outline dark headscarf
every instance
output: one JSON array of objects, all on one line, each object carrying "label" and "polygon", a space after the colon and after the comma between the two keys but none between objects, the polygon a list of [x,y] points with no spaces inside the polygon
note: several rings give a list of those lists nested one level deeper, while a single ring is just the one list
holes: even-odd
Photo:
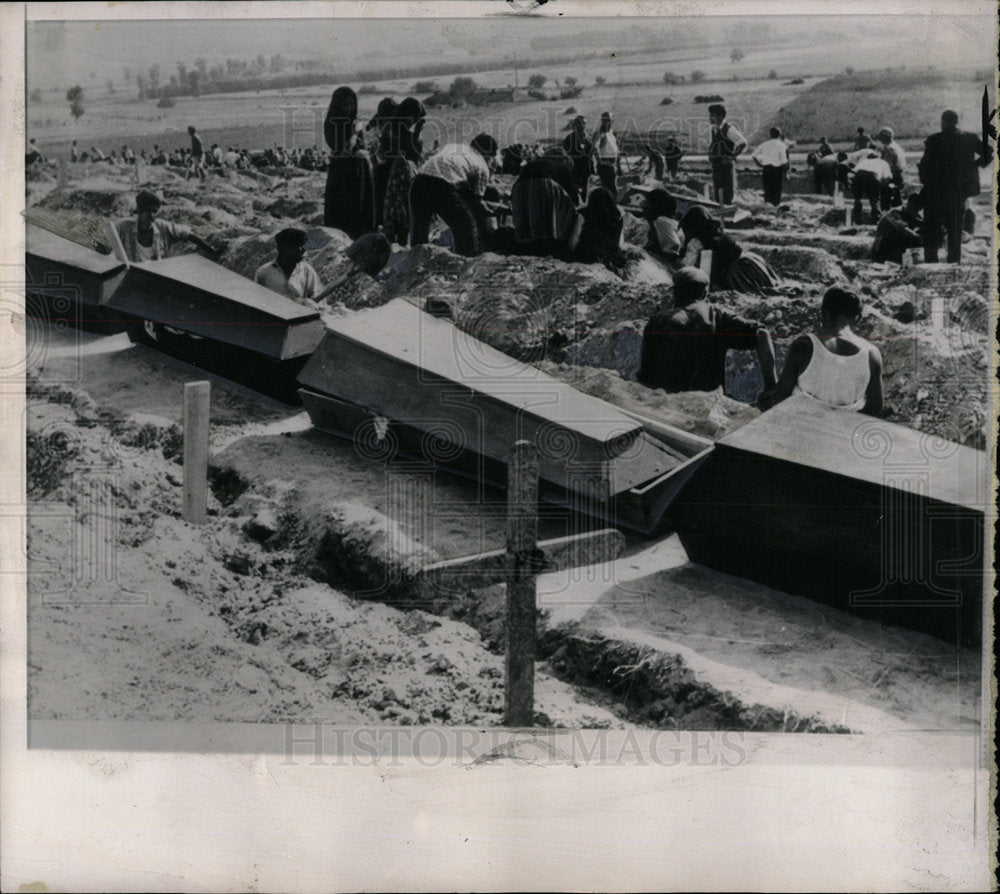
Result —
[{"label": "dark headscarf", "polygon": [[396,109],[394,117],[398,120],[405,121],[408,125],[412,125],[426,116],[426,110],[422,103],[417,99],[413,97],[407,97],[400,103]]},{"label": "dark headscarf", "polygon": [[679,224],[687,239],[697,239],[708,247],[723,234],[722,224],[700,205],[692,205],[681,218]]},{"label": "dark headscarf", "polygon": [[398,107],[394,99],[390,97],[385,97],[379,103],[375,114],[370,120],[365,128],[366,131],[381,127],[396,114]]},{"label": "dark headscarf", "polygon": [[646,197],[643,217],[647,220],[654,220],[660,217],[673,217],[676,212],[676,200],[667,190],[660,188],[651,190]]},{"label": "dark headscarf", "polygon": [[357,96],[354,90],[346,86],[337,88],[333,93],[324,124],[324,137],[333,154],[338,155],[351,153],[357,116]]}]

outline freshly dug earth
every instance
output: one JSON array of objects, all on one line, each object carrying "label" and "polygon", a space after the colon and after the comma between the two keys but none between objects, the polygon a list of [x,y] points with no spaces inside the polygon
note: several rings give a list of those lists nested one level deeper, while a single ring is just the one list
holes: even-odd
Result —
[{"label": "freshly dug earth", "polygon": [[[101,339],[33,324],[28,452],[30,519],[29,699],[34,718],[279,720],[324,717],[347,723],[500,723],[502,660],[495,592],[470,594],[452,606],[400,606],[396,584],[424,561],[503,547],[504,495],[440,473],[433,474],[430,504],[398,497],[419,492],[420,472],[376,464],[348,443],[311,431],[305,414],[113,336]],[[719,438],[758,414],[748,403],[760,387],[753,356],[731,355],[726,391],[667,395],[634,382],[645,319],[672,295],[667,273],[641,251],[645,224],[626,215],[631,258],[622,277],[601,267],[530,258],[460,258],[434,245],[398,250],[375,280],[354,270],[343,256],[346,236],[321,226],[322,174],[212,177],[204,187],[166,169],[146,168],[144,175],[166,200],[162,215],[228,244],[221,262],[247,276],[271,256],[274,232],[293,224],[308,229],[308,257],[326,283],[341,283],[323,313],[337,316],[399,298],[448,300],[457,325],[591,394],[710,438]],[[672,566],[643,576],[652,598],[687,592],[683,621],[631,611],[612,600],[545,638],[536,705],[541,723],[575,726],[647,725],[829,730],[863,728],[802,703],[784,713],[775,686],[800,685],[820,705],[842,696],[907,725],[949,729],[975,722],[976,659],[889,659],[875,645],[879,628],[832,625],[866,644],[824,678],[808,671],[816,639],[830,635],[831,615],[800,606],[790,613],[802,635],[789,640],[773,628],[765,606],[788,605],[784,594],[757,587],[752,610],[733,610],[745,596],[745,582]],[[751,229],[733,235],[772,262],[786,282],[779,295],[716,294],[715,301],[771,327],[780,355],[792,337],[816,324],[820,296],[836,281],[861,291],[867,304],[860,330],[883,351],[888,419],[981,448],[989,441],[988,196],[973,201],[980,223],[961,267],[896,267],[867,260],[872,227],[842,228],[829,198],[796,194],[777,210],[742,189],[737,200],[751,212]],[[213,493],[208,526],[196,529],[180,519],[179,427],[182,384],[211,377]],[[63,216],[114,217],[131,211],[135,191],[125,171],[103,168],[59,191],[49,171],[29,182],[29,201]],[[731,666],[758,680],[736,695],[718,668]],[[567,534],[572,520],[554,512],[543,523],[542,537]],[[952,705],[931,692],[956,691]],[[790,656],[783,676],[773,656]],[[114,575],[98,559],[113,554]]]}]

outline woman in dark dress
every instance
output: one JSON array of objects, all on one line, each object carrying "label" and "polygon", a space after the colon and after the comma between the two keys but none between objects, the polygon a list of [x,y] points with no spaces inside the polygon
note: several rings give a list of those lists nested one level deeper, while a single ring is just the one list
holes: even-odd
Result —
[{"label": "woman in dark dress", "polygon": [[341,87],[334,91],[324,124],[324,136],[330,151],[330,156],[324,202],[324,226],[341,229],[353,240],[373,230],[372,203],[372,177],[370,160],[367,154],[359,148],[357,137],[357,96],[350,87]]},{"label": "woman in dark dress", "polygon": [[624,221],[615,196],[605,188],[601,187],[591,192],[587,205],[580,212],[583,217],[583,226],[572,260],[587,263],[602,263],[611,271],[621,275],[626,259],[622,246],[622,236]]},{"label": "woman in dark dress", "polygon": [[386,159],[387,165],[386,181],[381,193],[376,189],[376,206],[379,210],[384,232],[389,241],[404,245],[408,242],[409,226],[409,212],[408,199],[410,183],[418,165],[422,159],[422,142],[418,139],[427,115],[422,104],[414,98],[408,97],[400,103],[393,118],[388,121],[383,129],[380,140],[380,154]]}]

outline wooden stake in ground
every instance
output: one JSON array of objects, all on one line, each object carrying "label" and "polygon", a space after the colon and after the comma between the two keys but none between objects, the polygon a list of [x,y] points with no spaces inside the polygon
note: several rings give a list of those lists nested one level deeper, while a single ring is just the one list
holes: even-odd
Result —
[{"label": "wooden stake in ground", "polygon": [[506,666],[505,725],[516,727],[532,726],[534,713],[533,696],[534,682],[536,594],[535,559],[537,548],[537,512],[539,464],[537,448],[531,442],[522,440],[514,445],[508,465],[507,597],[506,606]]},{"label": "wooden stake in ground", "polygon": [[835,181],[833,199],[833,206],[838,209],[842,207],[844,203],[843,196],[840,190],[840,185],[839,181]]},{"label": "wooden stake in ground", "polygon": [[185,383],[183,410],[183,518],[190,523],[199,525],[205,524],[207,517],[207,479],[210,403],[210,383],[206,381]]},{"label": "wooden stake in ground", "polygon": [[705,275],[711,279],[712,262],[713,254],[712,250],[702,250],[699,259],[699,265],[700,269]]},{"label": "wooden stake in ground", "polygon": [[845,226],[849,228],[852,224],[852,208],[848,205],[845,209]]}]

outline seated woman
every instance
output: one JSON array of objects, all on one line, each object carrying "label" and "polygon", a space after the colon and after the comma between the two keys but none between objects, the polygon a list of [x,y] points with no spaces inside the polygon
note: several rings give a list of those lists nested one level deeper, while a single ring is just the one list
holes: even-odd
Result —
[{"label": "seated woman", "polygon": [[711,216],[703,207],[694,205],[681,217],[680,226],[686,238],[681,266],[700,266],[701,252],[707,250],[712,252],[711,282],[716,288],[761,294],[780,285],[780,278],[760,255],[741,248],[732,237],[724,235],[722,224]]},{"label": "seated woman", "polygon": [[643,209],[643,218],[649,222],[649,234],[646,249],[652,254],[672,266],[676,265],[680,256],[682,245],[682,237],[676,217],[677,213],[677,201],[666,190],[657,188],[651,191],[646,197]]},{"label": "seated woman", "polygon": [[586,206],[580,212],[584,220],[579,240],[570,260],[585,263],[602,263],[613,272],[621,276],[627,258],[623,250],[622,237],[624,222],[615,196],[605,188],[601,187],[592,192]]},{"label": "seated woman", "polygon": [[584,220],[576,210],[577,188],[573,175],[572,159],[561,149],[555,149],[538,158],[532,159],[525,164],[513,186],[511,194],[511,208],[516,246],[519,253],[566,258],[570,256],[577,246]]}]

